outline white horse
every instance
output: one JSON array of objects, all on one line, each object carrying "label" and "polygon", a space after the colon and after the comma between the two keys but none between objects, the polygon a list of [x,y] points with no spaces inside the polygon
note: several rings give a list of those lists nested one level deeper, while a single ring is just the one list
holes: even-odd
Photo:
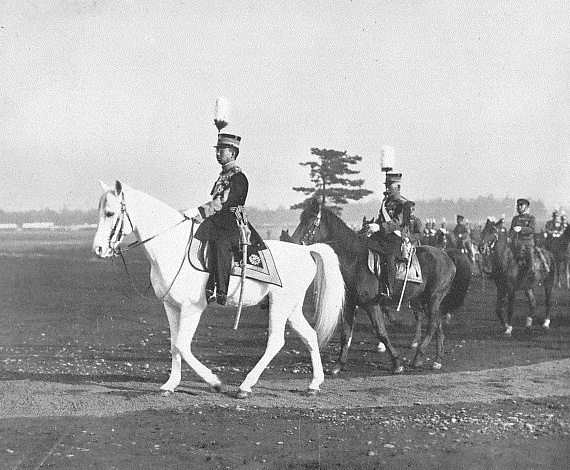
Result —
[{"label": "white horse", "polygon": [[[143,247],[151,266],[150,277],[156,296],[162,300],[170,325],[172,365],[169,380],[160,387],[164,396],[172,394],[181,381],[181,357],[215,391],[222,391],[222,382],[214,373],[194,356],[191,350],[191,343],[203,312],[207,306],[205,287],[209,274],[191,267],[186,252],[193,225],[192,221],[186,221],[179,212],[145,193],[123,185],[118,180],[113,188],[102,184],[104,191],[99,204],[99,222],[93,245],[94,254],[102,258],[113,256],[123,237],[132,231],[143,243]],[[285,326],[287,322],[300,337],[309,350],[313,369],[313,378],[308,388],[308,394],[316,394],[325,378],[319,348],[329,340],[341,318],[345,289],[337,258],[332,248],[324,244],[306,246],[270,240],[265,243],[270,249],[282,282],[282,287],[249,279],[245,280],[243,305],[255,305],[268,295],[269,299],[269,334],[264,354],[239,387],[237,397],[242,398],[248,397],[263,371],[284,345]],[[306,292],[315,280],[316,302],[316,325],[314,330],[303,315],[302,308]],[[229,284],[227,305],[236,307],[239,300],[241,279],[233,275]]]}]

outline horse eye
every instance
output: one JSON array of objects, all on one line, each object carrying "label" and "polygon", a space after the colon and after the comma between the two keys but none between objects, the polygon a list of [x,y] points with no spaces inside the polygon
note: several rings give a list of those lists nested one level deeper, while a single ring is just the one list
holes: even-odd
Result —
[{"label": "horse eye", "polygon": [[110,217],[114,216],[114,212],[107,212],[105,213],[106,217]]}]

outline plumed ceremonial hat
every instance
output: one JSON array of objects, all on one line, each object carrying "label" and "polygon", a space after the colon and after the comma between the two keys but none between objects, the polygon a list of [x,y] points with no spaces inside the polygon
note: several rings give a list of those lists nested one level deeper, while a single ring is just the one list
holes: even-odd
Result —
[{"label": "plumed ceremonial hat", "polygon": [[388,171],[392,170],[395,166],[395,152],[393,147],[386,145],[381,148],[381,169],[384,171]]},{"label": "plumed ceremonial hat", "polygon": [[387,172],[386,175],[385,184],[400,183],[401,183],[402,179],[402,174],[400,173],[391,173]]},{"label": "plumed ceremonial hat", "polygon": [[558,215],[559,213],[557,209],[554,209],[553,213],[552,211],[552,215]]},{"label": "plumed ceremonial hat", "polygon": [[516,202],[518,204],[516,205],[522,204],[526,204],[528,207],[530,204],[530,203],[528,199],[524,198],[518,198]]},{"label": "plumed ceremonial hat", "polygon": [[219,133],[218,135],[218,139],[217,143],[215,147],[232,147],[238,149],[241,141],[241,137],[233,134]]}]

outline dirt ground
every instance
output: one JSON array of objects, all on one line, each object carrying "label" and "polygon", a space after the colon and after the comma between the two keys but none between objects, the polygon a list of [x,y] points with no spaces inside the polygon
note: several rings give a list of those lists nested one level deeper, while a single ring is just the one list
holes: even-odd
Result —
[{"label": "dirt ground", "polygon": [[[505,339],[493,312],[494,286],[488,281],[475,277],[465,305],[444,329],[446,352],[442,371],[431,371],[429,359],[422,370],[406,369],[403,375],[391,376],[389,357],[378,352],[365,315],[359,317],[346,372],[327,378],[318,397],[306,397],[303,393],[310,380],[309,357],[301,342],[289,331],[284,348],[267,370],[249,400],[237,400],[233,393],[264,350],[268,313],[257,307],[244,309],[239,330],[232,330],[234,310],[212,307],[204,314],[193,348],[200,359],[216,371],[225,384],[222,393],[213,393],[186,366],[181,388],[170,398],[156,393],[167,377],[170,364],[167,320],[160,304],[138,297],[121,265],[92,259],[88,251],[92,233],[52,234],[48,236],[33,234],[0,234],[0,468],[113,469],[161,468],[182,469],[320,469],[431,468],[502,469],[567,468],[570,450],[570,292],[555,288],[553,328],[547,333],[539,327],[540,313],[531,332],[523,329],[527,309],[523,294],[517,296],[514,336]],[[406,309],[399,317],[401,325],[389,325],[389,334],[404,357],[411,358],[412,316]],[[138,252],[127,258],[133,284],[150,298],[146,264]],[[322,352],[325,366],[330,365],[338,353],[339,342],[336,336]],[[543,307],[542,294],[538,292],[539,312]]]}]

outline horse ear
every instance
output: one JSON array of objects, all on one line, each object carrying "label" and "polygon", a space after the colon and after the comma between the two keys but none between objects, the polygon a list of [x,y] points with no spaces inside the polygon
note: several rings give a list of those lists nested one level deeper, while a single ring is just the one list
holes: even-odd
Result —
[{"label": "horse ear", "polygon": [[117,180],[115,183],[115,192],[118,197],[121,194],[122,190],[122,186],[121,182]]},{"label": "horse ear", "polygon": [[108,191],[108,190],[112,189],[111,187],[106,184],[102,181],[100,180],[99,182],[104,192]]}]

